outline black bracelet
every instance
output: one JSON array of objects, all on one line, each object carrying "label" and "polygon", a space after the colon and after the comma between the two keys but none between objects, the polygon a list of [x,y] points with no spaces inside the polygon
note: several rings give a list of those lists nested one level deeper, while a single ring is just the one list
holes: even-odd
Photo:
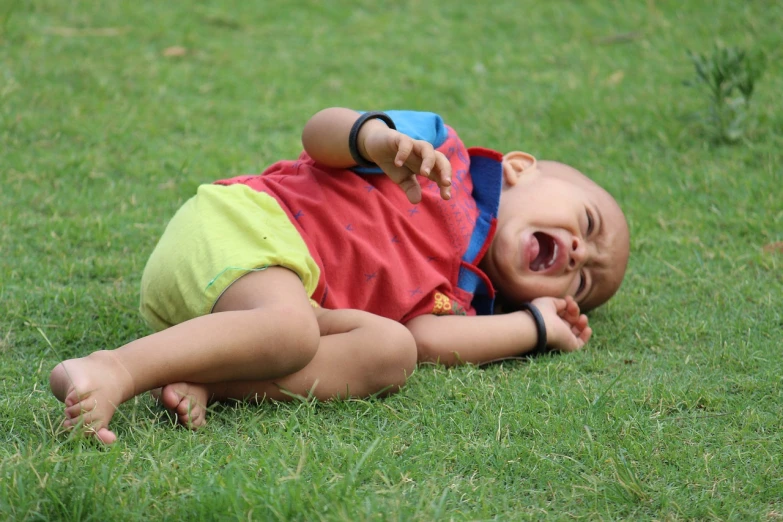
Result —
[{"label": "black bracelet", "polygon": [[528,311],[532,316],[536,325],[538,339],[537,344],[533,351],[530,352],[526,355],[535,355],[547,352],[547,336],[545,323],[543,317],[537,307],[529,302],[525,302],[519,306],[519,310],[524,311]]},{"label": "black bracelet", "polygon": [[349,134],[349,150],[352,157],[356,164],[363,167],[378,167],[375,163],[369,161],[361,156],[358,149],[357,142],[358,135],[361,128],[366,122],[372,119],[381,119],[391,129],[396,130],[396,127],[392,119],[385,112],[365,112],[355,122],[352,127]]}]

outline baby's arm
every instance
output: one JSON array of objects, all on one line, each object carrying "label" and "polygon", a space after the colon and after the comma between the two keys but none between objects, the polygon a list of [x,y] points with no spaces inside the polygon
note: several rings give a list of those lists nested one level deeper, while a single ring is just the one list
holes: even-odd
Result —
[{"label": "baby's arm", "polygon": [[[446,365],[469,363],[478,364],[504,358],[523,355],[532,351],[537,345],[537,333],[534,318],[527,312],[519,311],[506,314],[489,316],[446,316],[424,315],[415,318],[406,324],[416,340],[419,361],[439,362]],[[543,316],[547,331],[548,347],[553,350],[572,351],[582,348],[589,340],[592,334],[587,318],[580,310],[574,299],[569,296],[563,299],[555,298],[540,298],[533,301]]]},{"label": "baby's arm", "polygon": [[[446,157],[435,149],[428,141],[417,140],[390,128],[382,120],[370,119],[362,125],[356,138],[356,146],[361,157],[378,165],[406,194],[411,203],[418,203],[421,199],[421,191],[416,175],[422,175],[436,182],[441,188],[441,196],[445,199],[450,199],[451,167]],[[305,150],[316,162],[329,167],[340,168],[349,168],[357,165],[351,154],[349,146],[349,138],[353,125],[362,114],[349,109],[336,107],[322,110],[311,117],[303,129],[302,140]]]}]

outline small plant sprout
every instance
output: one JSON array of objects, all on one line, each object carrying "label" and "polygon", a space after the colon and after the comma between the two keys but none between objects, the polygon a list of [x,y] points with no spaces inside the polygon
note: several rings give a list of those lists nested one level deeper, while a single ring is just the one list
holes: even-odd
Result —
[{"label": "small plant sprout", "polygon": [[689,51],[688,54],[695,68],[696,79],[685,84],[692,86],[704,86],[709,97],[709,110],[700,119],[710,136],[711,140],[717,143],[734,143],[745,137],[746,131],[751,123],[748,116],[750,102],[758,81],[763,74],[766,64],[764,55],[760,52],[749,52],[738,47],[729,47],[716,44],[710,55]]}]

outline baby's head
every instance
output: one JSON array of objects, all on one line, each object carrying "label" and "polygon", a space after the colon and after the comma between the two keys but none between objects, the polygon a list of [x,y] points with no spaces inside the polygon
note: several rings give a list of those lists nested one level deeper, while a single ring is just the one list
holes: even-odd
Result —
[{"label": "baby's head", "polygon": [[579,171],[565,164],[549,161],[537,161],[533,156],[522,152],[512,152],[505,155],[503,161],[504,188],[501,195],[495,236],[480,265],[505,301],[514,304],[545,296],[560,297],[571,294],[584,311],[598,307],[616,293],[623,279],[629,256],[629,232],[625,216],[617,203],[609,193]]}]

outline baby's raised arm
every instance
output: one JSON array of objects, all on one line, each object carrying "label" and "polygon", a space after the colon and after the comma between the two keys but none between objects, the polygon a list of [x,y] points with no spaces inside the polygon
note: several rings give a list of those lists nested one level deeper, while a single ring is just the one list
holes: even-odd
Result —
[{"label": "baby's raised arm", "polygon": [[[450,199],[451,167],[446,157],[438,151],[427,141],[414,139],[391,128],[380,119],[372,118],[363,122],[355,135],[355,151],[362,159],[375,164],[395,182],[406,194],[411,203],[418,203],[421,199],[421,189],[416,176],[420,174],[439,184],[441,195],[444,199]],[[362,115],[350,109],[334,107],[322,110],[312,116],[303,129],[302,140],[306,152],[317,162],[323,165],[336,168],[350,168],[358,165],[351,152],[350,142],[352,129]]]}]

